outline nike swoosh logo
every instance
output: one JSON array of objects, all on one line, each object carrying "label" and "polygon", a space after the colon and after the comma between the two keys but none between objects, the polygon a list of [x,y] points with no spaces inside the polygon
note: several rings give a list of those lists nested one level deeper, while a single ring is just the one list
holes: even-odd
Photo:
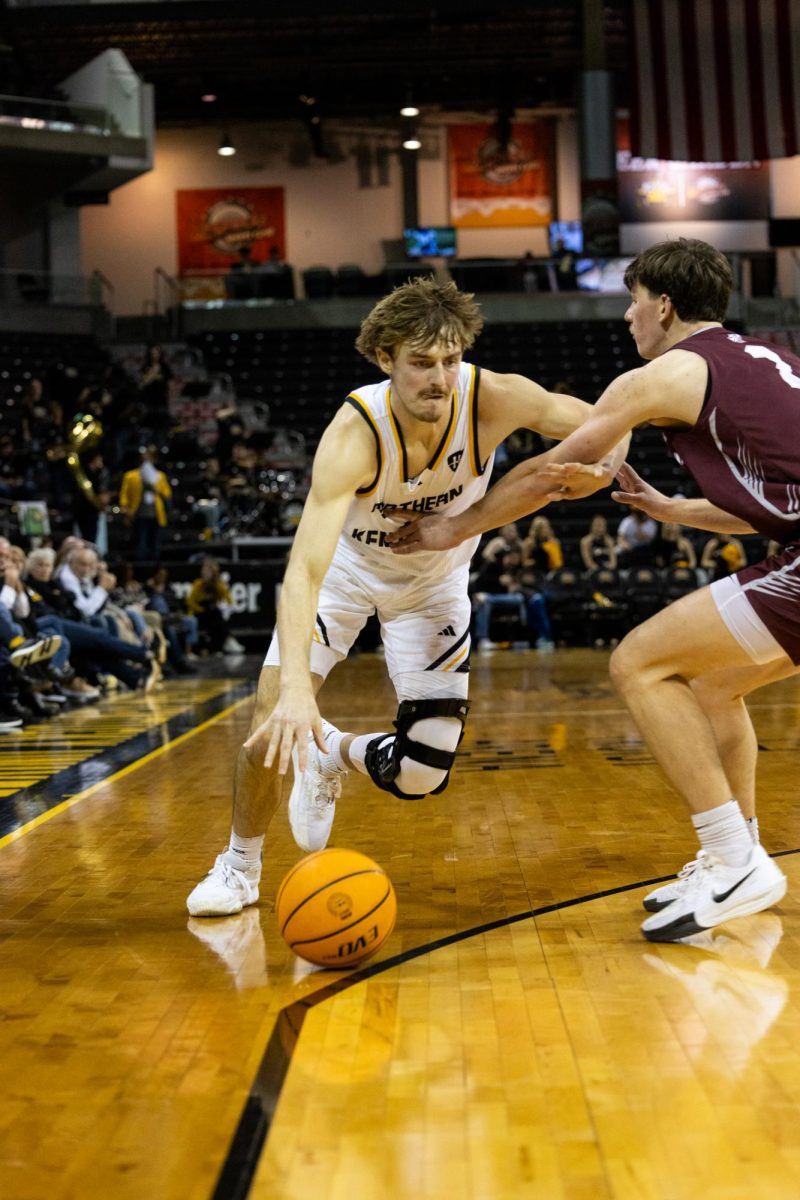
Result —
[{"label": "nike swoosh logo", "polygon": [[722,903],[727,899],[754,873],[757,868],[753,868],[753,870],[739,880],[729,889],[726,892],[719,894],[712,892],[712,898],[715,903]]}]

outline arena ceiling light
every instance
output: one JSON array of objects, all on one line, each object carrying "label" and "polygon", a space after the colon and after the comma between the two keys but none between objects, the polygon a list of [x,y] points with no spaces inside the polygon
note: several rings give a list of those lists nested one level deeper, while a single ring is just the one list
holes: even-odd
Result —
[{"label": "arena ceiling light", "polygon": [[415,105],[411,103],[406,103],[400,110],[400,115],[407,118],[414,118],[420,116],[420,109]]},{"label": "arena ceiling light", "polygon": [[236,154],[236,148],[233,143],[229,133],[225,132],[222,136],[217,152],[220,156],[229,157]]}]

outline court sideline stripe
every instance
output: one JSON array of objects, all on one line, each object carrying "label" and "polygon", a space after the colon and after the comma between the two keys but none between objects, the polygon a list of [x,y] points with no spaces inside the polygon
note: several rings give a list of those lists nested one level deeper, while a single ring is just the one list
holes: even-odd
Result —
[{"label": "court sideline stripe", "polygon": [[[105,787],[120,780],[151,761],[220,721],[253,697],[249,693],[196,726],[178,735],[115,772],[33,818],[16,829],[0,837],[0,849],[21,837]],[[178,718],[172,718],[171,720],[141,732],[149,736],[154,731],[162,731]]]},{"label": "court sideline stripe", "polygon": [[[315,993],[280,1010],[210,1200],[247,1200],[305,1017],[309,1010],[349,988],[429,953],[520,922],[601,899],[670,881],[675,875],[667,875],[627,884],[542,906],[451,934],[403,952],[393,957],[334,980]],[[799,848],[775,852],[772,857],[777,858],[800,853]]]}]

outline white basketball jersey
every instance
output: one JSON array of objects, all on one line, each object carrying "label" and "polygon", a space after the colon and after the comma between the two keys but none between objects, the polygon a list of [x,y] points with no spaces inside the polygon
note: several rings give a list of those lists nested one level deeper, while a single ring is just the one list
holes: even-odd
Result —
[{"label": "white basketball jersey", "polygon": [[403,434],[392,410],[391,380],[357,389],[347,399],[369,425],[376,443],[376,473],[374,479],[353,497],[335,555],[380,577],[406,578],[419,576],[443,578],[471,559],[480,540],[476,536],[447,551],[424,551],[406,556],[395,556],[385,542],[386,536],[403,522],[383,518],[384,507],[394,506],[414,512],[453,515],[468,509],[486,493],[494,458],[493,450],[484,461],[478,443],[478,399],[480,368],[462,362],[451,401],[450,418],[440,442],[426,468],[417,477],[409,478]]}]

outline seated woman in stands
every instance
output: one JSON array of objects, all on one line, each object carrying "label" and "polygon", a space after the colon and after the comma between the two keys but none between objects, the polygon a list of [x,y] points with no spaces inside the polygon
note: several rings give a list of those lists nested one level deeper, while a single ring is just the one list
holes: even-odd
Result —
[{"label": "seated woman in stands", "polygon": [[523,543],[523,565],[534,569],[544,574],[563,566],[563,553],[560,541],[555,535],[549,519],[542,516],[536,516],[532,520],[528,535]]},{"label": "seated woman in stands", "polygon": [[694,569],[697,565],[697,557],[695,549],[691,541],[686,535],[682,526],[678,524],[664,522],[661,527],[660,534],[655,543],[655,560],[657,565],[665,567],[683,567]]},{"label": "seated woman in stands", "polygon": [[591,571],[602,568],[615,570],[617,566],[617,553],[614,541],[608,532],[607,519],[601,515],[596,515],[592,518],[588,532],[580,540],[580,553],[583,564],[587,571]]}]

